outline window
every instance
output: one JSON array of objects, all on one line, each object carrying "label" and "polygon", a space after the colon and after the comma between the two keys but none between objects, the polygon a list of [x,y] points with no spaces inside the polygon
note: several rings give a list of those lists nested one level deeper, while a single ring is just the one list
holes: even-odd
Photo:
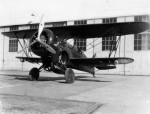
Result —
[{"label": "window", "polygon": [[34,25],[36,24],[32,25],[30,25],[30,29],[38,29],[39,25],[38,24]]},{"label": "window", "polygon": [[82,25],[87,24],[87,20],[81,20],[77,21],[74,21],[74,25]]},{"label": "window", "polygon": [[18,30],[18,26],[11,26],[10,29],[10,31],[13,31]]},{"label": "window", "polygon": [[[144,15],[140,16],[135,16],[134,19],[135,22],[146,22],[150,23],[150,19],[148,15]],[[148,29],[147,32],[150,32],[150,29]]]},{"label": "window", "polygon": [[[134,49],[135,51],[146,50],[150,50],[150,34],[135,34],[134,37]],[[149,16],[147,15],[142,15],[140,16],[135,16],[134,19],[135,22],[150,22]],[[150,28],[149,30],[146,31],[149,32],[150,32]]]},{"label": "window", "polygon": [[18,50],[18,42],[16,38],[10,38],[9,41],[9,52],[17,52]]},{"label": "window", "polygon": [[134,49],[135,51],[144,50],[150,50],[150,34],[135,34],[134,37]]},{"label": "window", "polygon": [[149,16],[147,15],[143,15],[141,16],[135,16],[134,19],[135,22],[149,22]]},{"label": "window", "polygon": [[140,34],[135,34],[134,37],[134,50],[141,50],[141,48],[142,42],[141,44],[142,40],[142,35]]},{"label": "window", "polygon": [[[102,51],[107,51],[113,49],[111,50],[116,50],[116,37],[112,37],[114,36],[110,37],[103,37],[102,40]],[[117,22],[117,18],[105,18],[101,21],[104,23],[116,23]]]},{"label": "window", "polygon": [[75,39],[74,43],[77,47],[78,48],[79,48],[84,51],[86,51],[86,39]]},{"label": "window", "polygon": [[53,27],[66,26],[67,24],[67,22],[65,21],[63,22],[56,22],[52,23]]},{"label": "window", "polygon": [[102,21],[102,23],[116,23],[117,22],[117,18],[104,18]]},{"label": "window", "polygon": [[137,22],[142,22],[142,16],[135,16],[134,21]]},{"label": "window", "polygon": [[[74,45],[78,46],[76,47],[79,48],[83,51],[86,51],[86,39],[75,39],[74,41]],[[85,20],[80,20],[78,21],[74,21],[74,25],[82,25],[87,24],[87,21]]]},{"label": "window", "polygon": [[102,51],[108,51],[112,49],[112,50],[116,50],[116,37],[103,37],[102,40]]}]

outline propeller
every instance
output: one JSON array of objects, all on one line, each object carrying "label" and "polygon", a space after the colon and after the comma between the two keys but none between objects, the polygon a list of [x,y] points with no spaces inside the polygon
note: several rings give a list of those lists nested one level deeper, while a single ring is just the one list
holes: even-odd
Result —
[{"label": "propeller", "polygon": [[28,48],[37,42],[38,42],[46,48],[46,50],[47,50],[53,54],[56,54],[56,52],[52,47],[45,43],[40,40],[40,36],[43,30],[44,26],[44,15],[42,15],[39,25],[38,33],[38,37],[29,45],[24,47],[23,49],[18,52],[19,53],[26,50]]}]

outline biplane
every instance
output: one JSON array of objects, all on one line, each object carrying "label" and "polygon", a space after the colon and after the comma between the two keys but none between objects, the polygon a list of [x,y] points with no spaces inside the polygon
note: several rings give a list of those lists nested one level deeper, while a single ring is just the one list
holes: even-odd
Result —
[{"label": "biplane", "polygon": [[[122,35],[135,34],[142,32],[148,29],[149,28],[149,24],[145,22],[125,22],[119,23],[97,24],[75,25],[62,26],[56,27],[50,27],[44,28],[44,22],[41,21],[39,24],[39,28],[37,29],[19,30],[15,31],[3,32],[2,34],[10,38],[17,38],[19,43],[21,38],[22,40],[29,39],[29,45],[25,47],[20,43],[22,50],[18,52],[23,51],[26,55],[26,57],[15,57],[19,59],[20,59],[21,63],[26,61],[32,63],[41,63],[41,66],[39,68],[35,68],[35,67],[30,70],[29,75],[30,80],[38,80],[41,71],[44,70],[49,72],[53,72],[59,74],[64,74],[66,82],[69,83],[73,83],[75,79],[75,75],[73,69],[74,69],[87,72],[93,74],[94,77],[95,73],[95,68],[102,70],[111,69],[115,69],[117,64],[126,64],[131,63],[135,60],[134,59],[125,57],[111,57],[111,55],[114,50],[110,48],[110,52],[108,57],[106,58],[98,58],[93,56],[92,58],[87,58],[83,51],[80,49],[75,45],[70,45],[66,40],[73,38],[74,39],[79,39],[100,38],[105,37],[116,36],[120,39]],[[27,48],[28,49],[38,56],[38,57],[29,56],[26,52]],[[117,40],[113,42],[116,44],[120,42],[120,41],[121,40]],[[116,47],[117,49],[117,44]]]}]

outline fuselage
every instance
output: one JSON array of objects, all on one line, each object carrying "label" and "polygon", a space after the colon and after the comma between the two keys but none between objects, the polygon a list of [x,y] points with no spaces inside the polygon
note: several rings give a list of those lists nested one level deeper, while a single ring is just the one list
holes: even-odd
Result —
[{"label": "fuselage", "polygon": [[[94,67],[85,66],[79,65],[76,64],[69,61],[70,59],[74,59],[87,58],[83,51],[76,47],[78,46],[74,45],[73,46],[66,42],[67,41],[62,41],[58,44],[57,48],[58,46],[59,50],[62,50],[58,53],[62,54],[60,53],[66,53],[68,57],[67,67],[70,68],[71,68],[82,71],[88,72],[92,74],[94,74]],[[55,56],[54,54],[53,56]]]},{"label": "fuselage", "polygon": [[[88,72],[92,74],[94,74],[94,67],[84,66],[78,65],[74,63],[70,62],[70,59],[76,59],[83,58],[87,58],[85,54],[78,48],[75,45],[73,46],[65,41],[63,39],[62,41],[54,43],[55,44],[50,44],[50,46],[54,48],[56,52],[56,54],[52,54],[49,52],[43,47],[41,46],[40,48],[39,44],[36,44],[31,47],[31,49],[33,52],[35,54],[41,57],[43,65],[48,69],[49,69],[51,70],[47,70],[47,71],[51,71],[52,70],[53,72],[58,73],[64,73],[63,68],[60,68],[64,65],[66,66],[64,67],[75,69],[82,71]],[[53,67],[52,66],[52,63],[56,69],[57,68],[58,68],[57,70],[55,69],[53,70],[49,68]],[[62,65],[63,64],[59,61],[63,61],[64,64]]]}]

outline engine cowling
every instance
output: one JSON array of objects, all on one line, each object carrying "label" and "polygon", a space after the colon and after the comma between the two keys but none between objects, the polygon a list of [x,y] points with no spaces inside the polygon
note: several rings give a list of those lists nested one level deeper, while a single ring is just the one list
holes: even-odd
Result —
[{"label": "engine cowling", "polygon": [[[44,29],[41,34],[40,36],[40,40],[45,43],[49,45],[53,45],[54,43],[55,41],[56,43],[56,39],[55,36],[52,31],[48,29]],[[43,45],[38,42],[37,42],[33,44],[30,49],[31,49],[33,53],[39,56],[43,56],[43,54],[45,54],[47,52],[45,48],[44,49]],[[30,40],[30,45],[33,41],[34,42],[38,35],[38,31],[36,32],[35,32]]]}]

